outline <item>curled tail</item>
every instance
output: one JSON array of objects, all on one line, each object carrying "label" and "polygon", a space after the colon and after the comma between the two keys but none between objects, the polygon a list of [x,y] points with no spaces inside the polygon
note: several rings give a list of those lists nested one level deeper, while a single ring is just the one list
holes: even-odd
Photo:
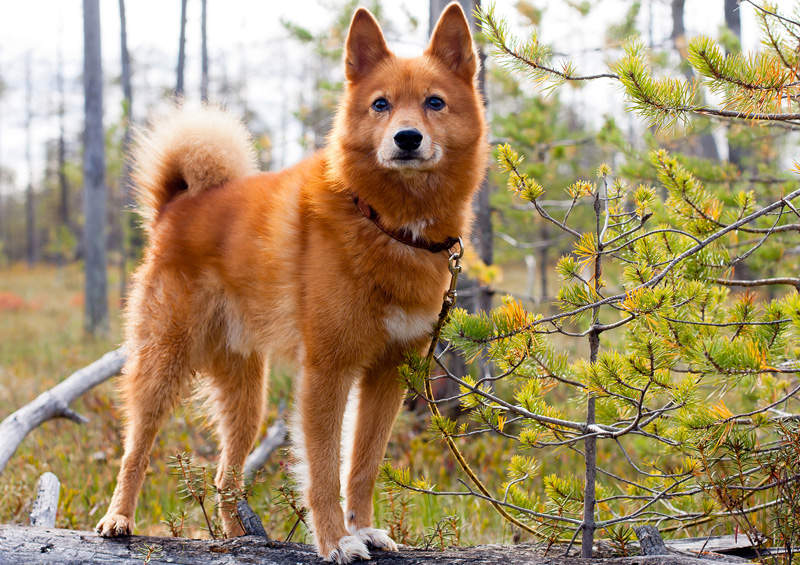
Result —
[{"label": "curled tail", "polygon": [[140,212],[148,229],[166,204],[180,193],[197,194],[205,190],[254,173],[256,169],[254,151],[250,136],[242,123],[229,113],[215,107],[189,108],[178,108],[153,123],[152,128],[137,135],[133,156],[135,165],[133,175]]}]

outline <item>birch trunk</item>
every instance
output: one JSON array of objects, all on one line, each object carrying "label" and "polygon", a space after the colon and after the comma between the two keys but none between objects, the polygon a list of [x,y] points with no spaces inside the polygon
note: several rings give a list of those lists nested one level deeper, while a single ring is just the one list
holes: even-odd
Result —
[{"label": "birch trunk", "polygon": [[85,120],[83,170],[84,174],[84,209],[85,223],[83,236],[85,265],[85,330],[92,335],[108,334],[109,326],[107,290],[105,219],[106,215],[105,156],[103,120],[103,92],[99,0],[83,0],[84,18],[84,97]]}]

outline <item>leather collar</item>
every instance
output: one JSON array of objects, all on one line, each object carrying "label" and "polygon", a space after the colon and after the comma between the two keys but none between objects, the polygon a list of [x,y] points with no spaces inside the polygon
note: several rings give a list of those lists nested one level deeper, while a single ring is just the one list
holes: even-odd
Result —
[{"label": "leather collar", "polygon": [[366,202],[354,194],[351,194],[352,200],[356,208],[363,216],[369,220],[384,233],[396,241],[415,248],[424,249],[432,253],[437,253],[448,250],[455,246],[459,241],[459,237],[449,237],[442,241],[436,242],[432,242],[423,238],[416,238],[406,229],[393,230],[386,227],[382,222],[380,216],[377,211]]}]

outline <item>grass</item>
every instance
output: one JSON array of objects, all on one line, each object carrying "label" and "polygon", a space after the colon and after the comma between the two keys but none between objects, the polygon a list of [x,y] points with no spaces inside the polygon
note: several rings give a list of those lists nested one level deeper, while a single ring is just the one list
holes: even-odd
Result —
[{"label": "grass", "polygon": [[[17,265],[0,271],[0,419],[6,416],[77,369],[83,367],[121,343],[119,297],[113,293],[110,297],[111,331],[106,339],[87,339],[82,329],[83,303],[81,266],[77,265],[62,267]],[[0,523],[26,523],[38,476],[47,470],[56,474],[62,483],[57,527],[91,530],[105,511],[112,494],[122,452],[120,418],[113,381],[93,389],[72,406],[90,420],[85,426],[66,420],[51,420],[27,436],[0,476]],[[168,518],[187,514],[180,534],[187,537],[209,537],[201,510],[179,496],[180,482],[168,463],[177,454],[189,451],[197,465],[206,467],[212,477],[218,448],[197,407],[189,404],[179,407],[158,436],[136,515],[136,534],[170,535]],[[435,546],[443,539],[464,544],[511,542],[513,533],[488,506],[473,498],[444,498],[387,491],[380,483],[375,492],[377,526],[396,530],[400,542]],[[404,411],[395,427],[387,456],[394,465],[409,466],[414,474],[422,474],[442,488],[460,488],[455,479],[459,474],[442,443],[429,439],[425,413]],[[288,455],[285,449],[275,453],[251,491],[250,503],[263,520],[270,536],[285,540],[296,520],[294,512],[285,505],[278,488],[288,484]],[[477,440],[467,447],[471,461],[481,461],[481,470],[504,469],[510,456],[507,446]],[[291,404],[291,374],[284,371],[272,375],[269,410],[264,429],[276,416],[280,400]],[[291,538],[296,541],[312,541],[302,524]],[[117,290],[116,270],[109,271],[109,289]],[[463,518],[454,526],[446,517],[454,515]]]}]

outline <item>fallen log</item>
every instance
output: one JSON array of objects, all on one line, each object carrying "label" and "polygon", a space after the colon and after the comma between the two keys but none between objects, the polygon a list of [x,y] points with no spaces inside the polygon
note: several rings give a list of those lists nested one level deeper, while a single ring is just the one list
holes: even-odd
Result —
[{"label": "fallen log", "polygon": [[19,445],[30,432],[43,423],[53,418],[66,418],[79,423],[86,423],[87,419],[70,408],[70,404],[86,392],[120,372],[125,361],[125,352],[123,347],[105,354],[98,360],[74,373],[54,387],[41,394],[34,400],[10,415],[0,423],[0,474],[4,469],[7,463]]},{"label": "fallen log", "polygon": [[[74,564],[83,563],[140,565],[141,563],[160,564],[190,563],[199,565],[214,564],[257,563],[265,565],[295,565],[299,563],[322,563],[311,546],[302,544],[271,541],[263,537],[250,535],[226,540],[204,540],[139,536],[109,539],[100,537],[92,532],[7,525],[0,525],[0,563],[55,563]],[[588,561],[575,557],[561,557],[559,551],[553,550],[546,555],[540,546],[531,543],[512,546],[493,545],[453,548],[443,551],[403,548],[397,553],[372,551],[373,562],[382,565],[438,564],[475,565],[506,563],[517,565],[585,565]],[[607,565],[709,565],[709,560],[679,555],[659,555],[601,559],[592,562]],[[740,559],[715,559],[713,563],[742,563]]]}]

